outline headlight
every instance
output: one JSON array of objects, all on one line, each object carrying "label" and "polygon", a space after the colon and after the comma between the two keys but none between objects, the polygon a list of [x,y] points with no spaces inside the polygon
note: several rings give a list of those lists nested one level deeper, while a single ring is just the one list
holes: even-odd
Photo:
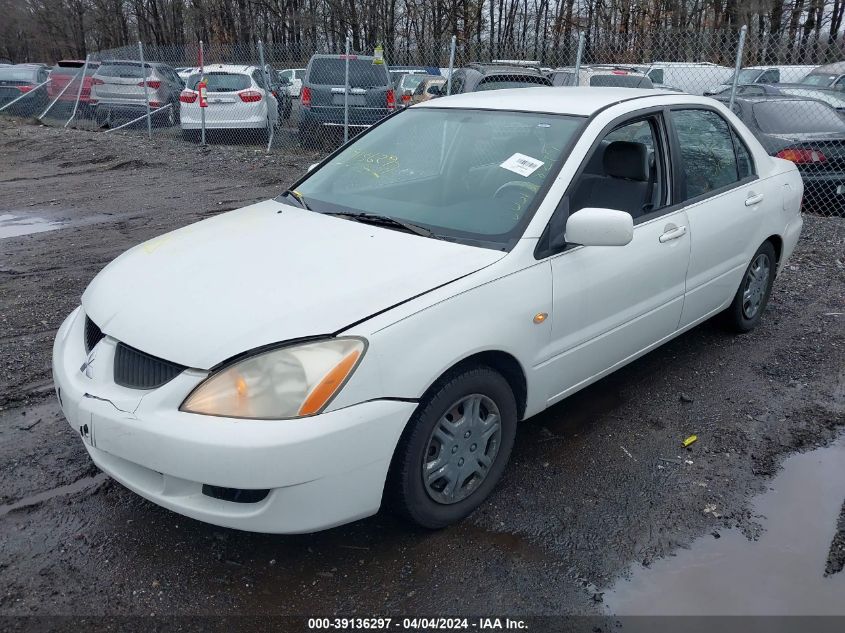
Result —
[{"label": "headlight", "polygon": [[339,391],[358,365],[366,349],[365,340],[356,338],[338,338],[291,346],[257,354],[223,369],[207,378],[186,399],[180,407],[182,411],[207,415],[254,419],[278,419],[302,417],[321,412]]}]

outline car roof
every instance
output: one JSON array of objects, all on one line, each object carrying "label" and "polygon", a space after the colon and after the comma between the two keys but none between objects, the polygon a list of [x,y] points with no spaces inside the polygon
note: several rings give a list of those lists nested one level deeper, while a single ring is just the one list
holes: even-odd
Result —
[{"label": "car roof", "polygon": [[428,101],[412,107],[458,108],[568,114],[580,116],[588,116],[607,107],[630,100],[651,97],[672,97],[679,103],[698,103],[705,105],[714,102],[709,98],[652,89],[603,87],[533,87],[495,90],[465,93]]},{"label": "car roof", "polygon": [[538,68],[526,66],[520,66],[495,63],[470,62],[464,67],[487,75],[500,74],[515,74],[522,75],[537,76],[542,74]]}]

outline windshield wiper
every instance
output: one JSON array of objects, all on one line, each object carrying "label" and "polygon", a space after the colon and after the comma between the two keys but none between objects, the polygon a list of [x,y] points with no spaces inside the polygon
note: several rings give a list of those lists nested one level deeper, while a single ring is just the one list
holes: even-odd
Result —
[{"label": "windshield wiper", "polygon": [[292,189],[288,189],[281,195],[291,197],[297,201],[301,207],[307,210],[311,211],[311,209],[306,202],[302,194],[297,191]]},{"label": "windshield wiper", "polygon": [[335,212],[326,214],[328,215],[339,216],[363,223],[378,225],[401,230],[425,237],[440,239],[442,238],[428,229],[413,223],[383,215],[360,212]]}]

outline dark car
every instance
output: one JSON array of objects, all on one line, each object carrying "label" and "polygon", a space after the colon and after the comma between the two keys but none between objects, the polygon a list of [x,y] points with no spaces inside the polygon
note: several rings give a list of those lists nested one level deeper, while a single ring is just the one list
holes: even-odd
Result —
[{"label": "dark car", "polygon": [[41,65],[27,64],[16,64],[18,65],[4,66],[0,67],[0,108],[25,95],[26,96],[3,110],[3,112],[22,116],[37,116],[47,103],[48,96],[46,86],[42,85],[48,78],[48,70]]},{"label": "dark car", "polygon": [[759,140],[770,155],[792,161],[798,168],[805,186],[803,207],[805,211],[827,212],[834,211],[841,214],[845,208],[845,122],[835,109],[823,102],[807,98],[783,96],[767,96],[763,97],[740,97],[735,99],[733,109]]},{"label": "dark car", "polygon": [[[808,98],[823,101],[841,113],[845,113],[845,93],[836,90],[817,88],[801,83],[794,83],[790,84],[746,84],[737,86],[736,96],[767,96],[776,95]],[[729,101],[730,89],[724,94],[719,94],[713,97],[723,101]]]},{"label": "dark car", "polygon": [[[371,126],[394,111],[396,107],[396,97],[387,66],[382,63],[376,63],[373,56],[352,56],[346,61],[341,55],[314,55],[309,62],[304,75],[300,97],[300,116],[299,127],[300,141],[305,148],[317,148],[325,138],[342,133],[345,115],[345,101],[348,100],[348,122],[351,133],[357,133]],[[349,70],[349,94],[345,95],[345,81],[347,61]]]},{"label": "dark car", "polygon": [[498,64],[471,63],[454,71],[451,78],[451,94],[456,94],[487,90],[544,86],[551,86],[552,82],[538,69],[524,66],[513,66]]},{"label": "dark car", "polygon": [[277,101],[278,107],[279,121],[289,119],[292,111],[291,83],[289,79],[285,77],[281,77],[278,72],[268,65],[266,71],[270,81],[270,88],[271,92]]}]

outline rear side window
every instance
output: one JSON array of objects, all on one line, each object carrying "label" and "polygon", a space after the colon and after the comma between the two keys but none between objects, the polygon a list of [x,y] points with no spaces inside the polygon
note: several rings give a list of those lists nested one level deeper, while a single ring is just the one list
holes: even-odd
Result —
[{"label": "rear side window", "polygon": [[774,134],[807,133],[823,133],[828,132],[845,133],[845,124],[834,109],[822,102],[814,101],[784,100],[786,101],[766,101],[755,104],[753,108],[754,117],[761,131]]},{"label": "rear side window", "polygon": [[[205,74],[208,92],[235,92],[249,88],[251,84],[249,76],[244,74],[214,72]],[[187,87],[194,90],[201,78],[200,74],[190,76],[187,83]]]},{"label": "rear side window", "polygon": [[672,123],[678,137],[682,166],[682,174],[685,184],[686,192],[685,199],[689,200],[729,185],[739,180],[739,174],[731,130],[726,121],[714,111],[690,109],[672,111]]},{"label": "rear side window", "polygon": [[151,73],[151,69],[147,64],[142,68],[141,63],[129,62],[119,62],[115,63],[103,63],[97,73],[99,76],[131,79],[138,78],[138,79],[148,77]]},{"label": "rear side window", "polygon": [[558,72],[553,75],[552,82],[554,86],[569,86],[574,85],[574,72]]},{"label": "rear side window", "polygon": [[[349,61],[349,80],[351,86],[364,88],[371,87],[387,87],[390,83],[388,73],[384,65],[373,64],[371,60],[356,59]],[[307,79],[310,84],[325,85],[343,86],[345,82],[345,60],[337,58],[316,58],[312,62]]]},{"label": "rear side window", "polygon": [[757,81],[757,83],[778,83],[780,79],[780,72],[776,69],[769,69],[763,73]]},{"label": "rear side window", "polygon": [[548,86],[549,82],[544,77],[520,76],[512,76],[503,75],[484,79],[478,84],[477,91],[516,88],[536,87],[537,85]]}]

